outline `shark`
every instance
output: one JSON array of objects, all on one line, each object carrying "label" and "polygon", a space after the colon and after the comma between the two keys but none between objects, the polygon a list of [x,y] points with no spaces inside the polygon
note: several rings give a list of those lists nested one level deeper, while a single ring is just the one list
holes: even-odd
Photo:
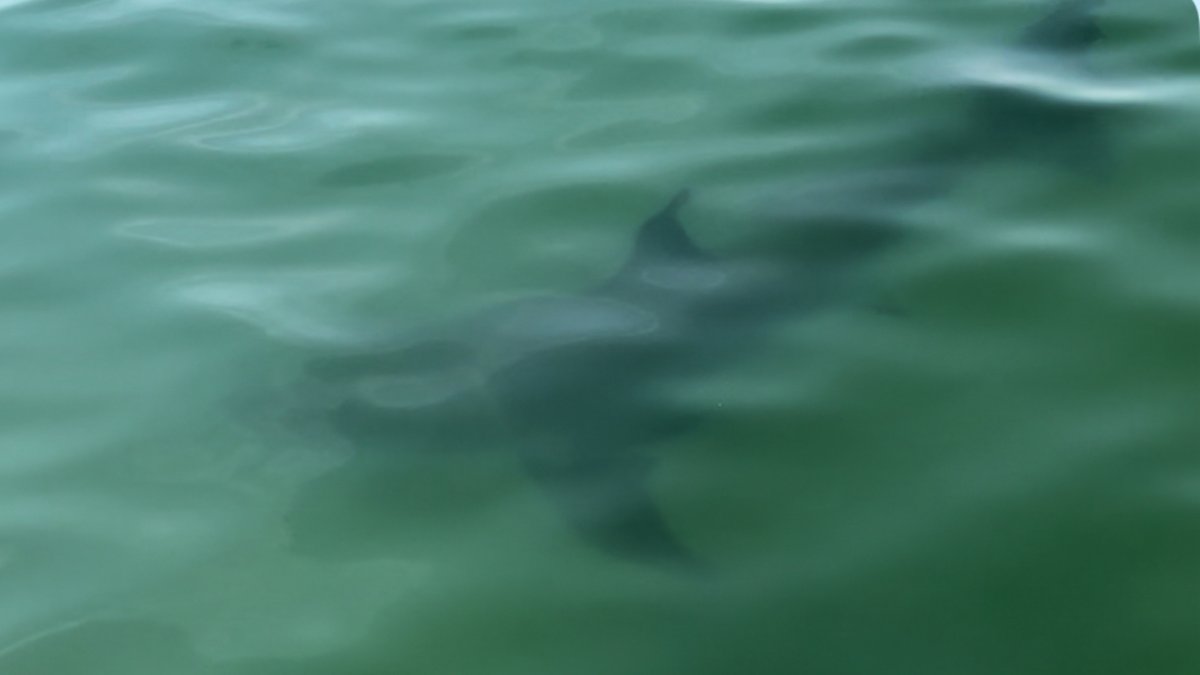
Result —
[{"label": "shark", "polygon": [[[808,189],[769,219],[768,233],[735,252],[710,250],[695,241],[682,220],[692,192],[681,190],[639,224],[628,257],[609,278],[580,292],[534,296],[493,307],[429,333],[323,355],[308,362],[308,376],[344,396],[326,414],[331,427],[358,447],[425,446],[435,449],[505,446],[573,533],[618,557],[677,568],[704,569],[707,563],[677,534],[655,496],[653,456],[646,449],[693,428],[702,421],[695,412],[670,405],[670,388],[703,376],[751,351],[782,324],[840,303],[870,266],[909,237],[904,214],[951,191],[973,166],[989,158],[1061,146],[1065,138],[1071,147],[1099,145],[1101,126],[1087,107],[1016,91],[987,88],[976,94],[967,125],[932,140],[910,156],[865,173]],[[1059,0],[1017,40],[1017,48],[1052,60],[1080,60],[1101,37],[1095,14],[1100,0]]]}]

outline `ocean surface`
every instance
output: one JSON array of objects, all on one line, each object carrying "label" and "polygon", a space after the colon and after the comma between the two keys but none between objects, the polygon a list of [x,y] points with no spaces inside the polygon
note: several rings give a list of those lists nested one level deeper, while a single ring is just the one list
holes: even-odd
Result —
[{"label": "ocean surface", "polygon": [[[539,0],[0,0],[0,675],[822,675],[1200,674],[1200,52],[1195,9],[1185,0],[1107,0],[1079,44],[1072,3],[1030,0],[596,0],[588,3]],[[801,239],[788,282],[734,284],[742,260],[786,260]],[[864,222],[901,234],[865,255],[853,235]]]}]

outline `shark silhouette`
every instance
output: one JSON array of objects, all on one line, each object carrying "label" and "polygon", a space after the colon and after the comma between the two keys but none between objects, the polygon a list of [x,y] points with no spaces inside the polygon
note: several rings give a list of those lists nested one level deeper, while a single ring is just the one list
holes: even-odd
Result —
[{"label": "shark silhouette", "polygon": [[[311,362],[310,373],[322,382],[353,391],[330,413],[335,429],[357,444],[400,442],[408,444],[488,446],[502,433],[528,474],[556,506],[573,530],[607,551],[649,562],[695,568],[703,565],[674,532],[654,497],[647,446],[693,427],[695,415],[671,408],[661,393],[685,379],[701,375],[751,349],[780,322],[835,304],[865,267],[905,238],[901,213],[949,192],[974,163],[1008,153],[1049,147],[1061,136],[1085,145],[1098,144],[1100,128],[1089,109],[1018,92],[987,89],[978,95],[969,126],[931,142],[910,158],[856,179],[838,181],[825,191],[808,191],[803,204],[777,216],[772,238],[745,254],[723,255],[703,249],[689,236],[679,217],[690,193],[682,191],[639,226],[630,257],[610,279],[580,294],[525,299],[482,313],[437,336],[328,356]],[[1099,36],[1092,0],[1060,1],[1022,36],[1017,47],[1055,59],[1081,59]],[[483,432],[462,421],[467,413],[491,420]]]}]

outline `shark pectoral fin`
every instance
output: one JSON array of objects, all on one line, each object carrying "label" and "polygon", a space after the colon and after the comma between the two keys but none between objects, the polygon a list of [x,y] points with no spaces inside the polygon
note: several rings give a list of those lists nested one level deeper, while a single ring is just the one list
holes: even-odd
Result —
[{"label": "shark pectoral fin", "polygon": [[550,460],[544,457],[528,457],[525,463],[528,473],[557,507],[570,527],[583,538],[611,554],[655,564],[692,569],[705,567],[692,551],[681,542],[668,523],[651,492],[648,465],[639,461],[621,461],[620,457],[588,455],[582,458]]}]

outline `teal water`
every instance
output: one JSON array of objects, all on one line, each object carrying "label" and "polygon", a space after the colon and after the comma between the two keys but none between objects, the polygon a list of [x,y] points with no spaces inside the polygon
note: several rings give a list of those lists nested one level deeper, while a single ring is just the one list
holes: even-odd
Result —
[{"label": "teal water", "polygon": [[[1031,57],[1014,41],[1052,2],[816,1],[369,2],[0,0],[0,402],[0,674],[51,675],[834,673],[1198,673],[1200,663],[1200,235],[1195,180],[1200,41],[1189,2],[1109,0],[1097,15],[1104,34],[1084,64]],[[930,140],[979,116],[979,91],[1045,102],[1040,116],[1000,105],[990,142],[937,193],[894,214],[904,240],[863,265],[820,312],[794,312],[678,384],[598,359],[627,388],[610,416],[584,417],[592,399],[557,396],[588,385],[570,367],[551,370],[561,387],[534,391],[553,404],[506,415],[506,398],[475,385],[493,360],[385,385],[399,424],[351,427],[337,413],[373,382],[314,379],[313,363],[547,294],[576,299],[622,267],[641,222],[685,186],[693,196],[679,217],[702,247],[724,256],[779,228],[779,210],[809,208],[807,187],[919,157]],[[603,420],[592,437],[613,440],[664,409],[689,420],[674,432],[611,446],[614,456],[653,459],[650,492],[672,534],[706,569],[688,572],[590,542],[509,449],[566,429],[566,419]],[[623,313],[552,316],[549,331],[626,331]],[[451,390],[465,392],[455,405],[430,405]],[[863,209],[878,193],[849,192]],[[486,338],[469,323],[456,336]]]}]

